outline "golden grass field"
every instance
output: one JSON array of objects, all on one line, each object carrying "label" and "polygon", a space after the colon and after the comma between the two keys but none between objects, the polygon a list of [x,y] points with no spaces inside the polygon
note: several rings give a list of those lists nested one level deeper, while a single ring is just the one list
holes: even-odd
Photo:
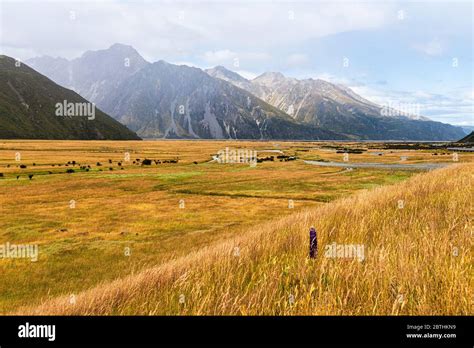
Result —
[{"label": "golden grass field", "polygon": [[[0,186],[0,243],[39,244],[38,262],[21,259],[0,259],[0,313],[67,314],[138,314],[153,315],[238,314],[315,315],[346,314],[472,314],[472,191],[473,154],[459,154],[459,161],[453,163],[451,153],[433,155],[434,150],[379,150],[376,144],[350,144],[351,147],[364,147],[369,150],[361,154],[350,154],[350,162],[400,163],[400,156],[407,156],[406,163],[451,162],[451,166],[426,173],[398,170],[326,168],[305,164],[301,159],[341,161],[342,155],[324,147],[324,143],[197,141],[146,141],[136,142],[64,141],[0,141]],[[299,160],[288,162],[264,162],[257,165],[210,163],[211,155],[226,147],[260,150],[278,149],[289,155],[296,155]],[[324,246],[333,243],[365,245],[365,261],[324,257]],[[308,260],[308,229],[312,224],[318,229],[320,251],[317,260]],[[143,166],[131,163],[136,159],[179,159],[178,163]],[[78,169],[80,164],[64,166],[69,161],[92,166],[88,172]],[[123,162],[128,151],[131,161]],[[405,201],[402,210],[398,205],[399,200]],[[22,161],[14,161],[18,151]],[[289,200],[294,201],[294,209],[289,208]],[[77,172],[65,174],[71,167]]]}]

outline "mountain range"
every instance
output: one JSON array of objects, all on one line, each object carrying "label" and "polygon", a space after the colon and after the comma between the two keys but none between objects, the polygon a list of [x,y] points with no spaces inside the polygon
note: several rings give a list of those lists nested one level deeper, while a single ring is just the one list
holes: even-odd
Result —
[{"label": "mountain range", "polygon": [[[170,64],[163,61],[148,63],[130,46],[115,44],[106,50],[89,51],[79,58],[65,63],[63,58],[42,57],[28,60],[27,64],[64,86],[74,90],[97,105],[103,110],[144,138],[262,139],[347,139],[339,134],[313,126],[304,125],[297,122],[284,112],[270,105],[248,92],[236,87],[225,81],[211,77],[201,69]],[[94,69],[99,70],[98,74],[93,74]]]},{"label": "mountain range", "polygon": [[71,60],[46,56],[27,60],[27,64],[59,84],[75,91],[83,97],[97,104],[99,108],[144,138],[237,139],[296,139],[319,140],[327,139],[354,140],[451,140],[458,139],[465,135],[462,128],[429,120],[425,117],[384,115],[382,107],[363,98],[346,87],[317,79],[297,80],[276,72],[264,73],[251,81],[221,66],[206,70],[159,61],[150,64],[131,46],[114,44],[109,49],[85,52],[81,57]]},{"label": "mountain range", "polygon": [[221,66],[206,70],[211,76],[222,79],[250,92],[272,105],[288,113],[295,120],[303,124],[312,125],[338,133],[353,139],[378,140],[398,139],[396,140],[436,140],[455,139],[462,135],[462,129],[449,125],[432,121],[425,117],[414,115],[402,115],[396,110],[382,107],[363,98],[348,88],[318,79],[309,79],[299,80],[295,78],[286,77],[278,72],[268,72],[261,75],[252,80],[248,80],[237,74]]}]

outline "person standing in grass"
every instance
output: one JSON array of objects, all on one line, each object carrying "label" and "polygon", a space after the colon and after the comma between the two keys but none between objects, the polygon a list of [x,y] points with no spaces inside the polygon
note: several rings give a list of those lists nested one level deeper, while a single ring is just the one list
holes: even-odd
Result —
[{"label": "person standing in grass", "polygon": [[317,241],[317,233],[314,227],[315,226],[311,226],[310,231],[310,240],[309,257],[313,259],[316,258],[317,254],[317,246],[318,248]]}]

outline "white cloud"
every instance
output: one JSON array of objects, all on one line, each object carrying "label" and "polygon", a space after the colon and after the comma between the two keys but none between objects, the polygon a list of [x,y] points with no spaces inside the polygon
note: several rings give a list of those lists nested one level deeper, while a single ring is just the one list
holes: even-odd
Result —
[{"label": "white cloud", "polygon": [[[2,51],[16,52],[24,59],[43,54],[73,58],[88,49],[101,49],[117,42],[131,44],[148,59],[154,61],[178,54],[197,57],[204,50],[214,50],[218,47],[226,47],[233,51],[268,52],[279,47],[294,45],[307,40],[352,30],[360,30],[380,27],[387,23],[393,4],[346,3],[342,6],[323,2],[319,3],[249,2],[175,2],[71,1],[64,2],[52,1],[2,2]],[[294,11],[294,20],[289,19],[289,11]],[[49,18],[38,25],[38,18]],[[75,18],[71,19],[71,10]]]},{"label": "white cloud", "polygon": [[264,52],[242,52],[238,53],[228,49],[223,50],[207,51],[199,57],[208,64],[212,66],[219,65],[223,65],[229,67],[238,68],[241,66],[246,66],[251,65],[255,63],[264,62],[271,60],[271,56]]},{"label": "white cloud", "polygon": [[413,47],[419,51],[427,55],[432,56],[439,56],[443,54],[444,50],[444,44],[437,38],[435,38],[431,40],[431,41],[423,43],[414,44]]},{"label": "white cloud", "polygon": [[466,99],[469,99],[473,101],[474,103],[474,89],[469,90],[471,91],[466,91],[465,96]]},{"label": "white cloud", "polygon": [[378,89],[374,89],[368,86],[349,86],[353,91],[365,98],[380,105],[386,105],[390,104],[401,105],[419,105],[421,115],[429,118],[432,120],[447,123],[461,125],[474,125],[474,105],[472,100],[459,96],[468,96],[469,91],[451,94],[442,95],[419,90],[414,92],[408,91],[399,91]]},{"label": "white cloud", "polygon": [[221,64],[227,64],[231,63],[233,59],[237,57],[237,53],[234,52],[230,50],[226,49],[227,50],[209,51],[205,52],[202,56],[203,60],[210,64],[216,65]]},{"label": "white cloud", "polygon": [[428,99],[432,98],[432,94],[428,93],[424,91],[418,90],[413,93],[413,96],[418,99]]},{"label": "white cloud", "polygon": [[297,53],[293,54],[292,54],[287,57],[287,63],[289,67],[303,67],[307,65],[310,61],[309,57],[305,54]]}]

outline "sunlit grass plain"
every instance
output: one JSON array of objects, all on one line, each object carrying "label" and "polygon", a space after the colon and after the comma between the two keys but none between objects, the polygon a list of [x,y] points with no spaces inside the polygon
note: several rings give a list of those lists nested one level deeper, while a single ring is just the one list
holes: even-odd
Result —
[{"label": "sunlit grass plain", "polygon": [[[318,143],[202,141],[85,142],[81,141],[1,141],[0,146],[0,188],[0,243],[39,244],[39,261],[0,259],[0,309],[2,313],[19,312],[82,314],[472,314],[472,274],[470,253],[472,226],[472,154],[460,154],[458,164],[425,174],[415,171],[326,168],[307,165],[300,159],[342,161],[342,155]],[[378,150],[375,144],[350,144],[351,147],[370,147],[364,154],[350,154],[350,162],[401,163],[400,156],[408,156],[403,163],[452,162],[452,153],[429,150]],[[321,248],[328,242],[365,244],[367,256],[364,262],[319,257],[315,262],[307,261],[307,229],[314,224],[319,231]],[[226,147],[259,150],[278,149],[299,159],[291,162],[264,162],[252,167],[247,164],[221,164],[211,161],[211,156]],[[144,166],[131,163],[138,158],[162,160],[179,158],[179,163]],[[399,198],[407,201],[404,209],[397,208]],[[84,165],[92,166],[88,172],[78,168]],[[261,157],[279,154],[260,152]],[[18,152],[22,161],[14,161]],[[76,173],[65,174],[71,167]],[[68,161],[79,164],[65,166]],[[130,153],[130,161],[123,160]]]}]

